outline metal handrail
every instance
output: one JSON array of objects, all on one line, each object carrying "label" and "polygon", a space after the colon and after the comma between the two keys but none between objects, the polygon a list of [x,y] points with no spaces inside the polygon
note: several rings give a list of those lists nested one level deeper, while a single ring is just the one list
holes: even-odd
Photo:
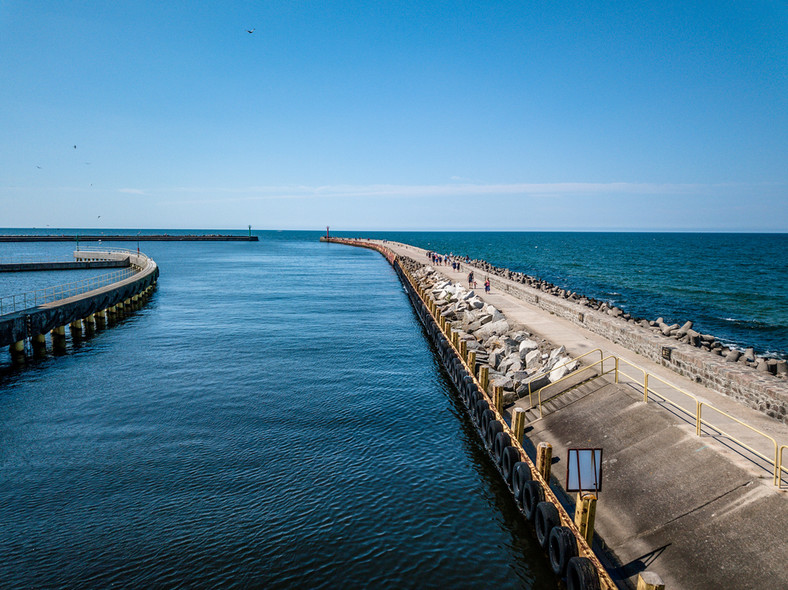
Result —
[{"label": "metal handrail", "polygon": [[540,417],[541,419],[543,416],[543,410],[542,393],[549,388],[558,384],[585,371],[594,368],[598,363],[600,366],[600,373],[587,381],[590,381],[599,378],[612,371],[612,370],[605,372],[604,369],[604,360],[616,359],[614,355],[609,355],[590,365],[578,369],[538,390],[538,402]]},{"label": "metal handrail", "polygon": [[777,485],[781,487],[781,480],[782,472],[784,471],[788,472],[788,470],[783,465],[783,450],[788,448],[788,445],[782,445],[779,449],[779,468],[778,472],[780,475],[780,479]]},{"label": "metal handrail", "polygon": [[[780,476],[783,470],[782,463],[782,451],[787,445],[778,448],[777,441],[772,437],[758,429],[709,403],[700,401],[697,397],[685,391],[679,387],[654,375],[649,373],[644,369],[622,358],[616,358],[616,384],[620,373],[638,383],[638,380],[620,369],[620,363],[624,363],[642,372],[643,376],[643,390],[644,394],[643,401],[647,404],[649,392],[657,396],[663,401],[680,410],[695,421],[696,429],[696,436],[702,436],[702,426],[705,425],[715,430],[740,446],[769,463],[773,466],[773,485],[779,485]],[[702,411],[704,406],[728,418],[762,436],[772,443],[774,450],[774,458],[772,459],[709,421],[703,418]],[[695,404],[695,413],[669,399],[663,394],[649,387],[649,378],[657,380],[668,387],[692,400]]]},{"label": "metal handrail", "polygon": [[[602,361],[604,357],[604,353],[600,348],[596,348],[570,360],[562,364],[540,372],[531,377],[528,383],[529,404],[533,407],[533,401],[532,396],[534,392],[532,391],[531,386],[532,382],[541,377],[548,374],[554,370],[567,366],[595,352],[599,352],[600,356],[600,361]],[[596,362],[591,365],[592,367],[598,363]],[[600,369],[603,370],[603,365]],[[603,374],[600,371],[600,376]]]},{"label": "metal handrail", "polygon": [[102,247],[100,248],[80,248],[77,252],[83,253],[87,252],[88,253],[97,252],[95,253],[106,252],[115,252],[133,254],[137,254],[138,251],[126,248],[112,247]]},{"label": "metal handrail", "polygon": [[17,255],[4,257],[0,257],[0,264],[14,264],[37,263],[66,262],[71,262],[68,260],[64,260],[61,258],[56,258],[52,256],[46,257],[36,256],[38,255],[27,254],[29,255]]},{"label": "metal handrail", "polygon": [[122,280],[134,275],[137,271],[132,268],[126,268],[112,272],[72,282],[7,296],[0,297],[0,316],[31,308],[39,305],[56,301],[97,289]]},{"label": "metal handrail", "polygon": [[717,426],[714,425],[702,418],[702,409],[704,405],[709,408],[729,418],[734,421],[771,441],[774,446],[775,451],[773,464],[774,468],[774,485],[778,485],[779,475],[778,448],[777,442],[774,438],[736,418],[724,411],[719,409],[708,403],[699,402],[698,413],[698,423],[707,425],[740,445],[756,455],[767,461],[772,462],[768,457],[751,447],[742,441],[737,439]]},{"label": "metal handrail", "polygon": [[[638,380],[619,369],[621,361],[622,362],[642,372],[643,372],[643,399],[644,403],[648,403],[648,396],[649,392],[661,398],[663,402],[667,403],[691,417],[695,420],[696,428],[696,433],[700,436],[700,423],[698,419],[698,415],[699,401],[697,397],[683,390],[677,386],[658,377],[649,373],[644,369],[622,358],[616,357],[616,368],[617,372],[616,379],[617,384],[619,381],[619,373],[637,382]],[[695,405],[695,412],[690,411],[679,404],[669,399],[654,389],[649,387],[649,378],[655,379],[672,389],[691,399]]]}]

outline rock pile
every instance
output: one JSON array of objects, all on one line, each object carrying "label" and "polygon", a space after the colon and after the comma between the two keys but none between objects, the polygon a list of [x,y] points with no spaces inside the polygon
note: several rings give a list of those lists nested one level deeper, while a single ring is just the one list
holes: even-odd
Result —
[{"label": "rock pile", "polygon": [[453,331],[459,333],[460,339],[465,341],[468,349],[476,352],[477,372],[479,366],[488,366],[490,386],[501,386],[504,392],[504,403],[511,403],[528,393],[530,384],[532,392],[560,379],[577,367],[578,363],[568,356],[563,346],[558,347],[509,322],[500,311],[493,306],[485,303],[471,290],[458,283],[453,283],[437,273],[432,267],[423,265],[411,259],[400,257],[400,262],[422,286],[427,289],[439,309],[439,314],[450,322]]},{"label": "rock pile", "polygon": [[584,296],[570,290],[564,289],[538,278],[504,268],[497,267],[485,261],[475,259],[465,263],[476,267],[486,273],[504,278],[561,298],[569,300],[586,307],[632,323],[683,343],[691,345],[724,358],[726,362],[737,362],[782,378],[788,378],[788,360],[756,356],[752,347],[742,350],[727,346],[711,335],[701,333],[693,329],[693,322],[688,321],[681,325],[677,324],[667,325],[661,317],[654,321],[636,317],[606,302]]}]

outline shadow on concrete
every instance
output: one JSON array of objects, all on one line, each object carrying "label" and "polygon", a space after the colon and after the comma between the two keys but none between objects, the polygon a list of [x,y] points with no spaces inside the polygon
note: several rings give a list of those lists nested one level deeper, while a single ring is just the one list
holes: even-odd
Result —
[{"label": "shadow on concrete", "polygon": [[635,576],[649,568],[671,544],[671,542],[661,547],[643,555],[633,560],[626,564],[610,570],[611,577],[615,580],[623,580]]}]

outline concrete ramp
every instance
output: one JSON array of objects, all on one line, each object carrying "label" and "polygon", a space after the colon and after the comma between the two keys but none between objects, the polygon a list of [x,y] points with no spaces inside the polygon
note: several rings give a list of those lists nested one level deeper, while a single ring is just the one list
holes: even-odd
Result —
[{"label": "concrete ramp", "polygon": [[533,444],[545,441],[553,444],[553,476],[565,485],[567,448],[580,447],[603,447],[603,480],[597,508],[597,532],[621,562],[617,568],[611,568],[613,576],[635,582],[638,572],[648,569],[659,572],[669,589],[788,588],[788,545],[784,537],[788,528],[788,496],[774,492],[768,472],[762,472],[755,464],[750,469],[710,437],[696,437],[694,428],[654,405],[641,402],[626,386],[600,383],[598,389],[531,424],[526,434]]}]

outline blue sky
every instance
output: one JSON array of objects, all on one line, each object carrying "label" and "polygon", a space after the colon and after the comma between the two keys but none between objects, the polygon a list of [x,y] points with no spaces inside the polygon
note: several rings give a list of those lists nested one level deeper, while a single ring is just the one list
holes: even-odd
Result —
[{"label": "blue sky", "polygon": [[309,2],[48,2],[0,2],[0,227],[191,228],[338,229],[567,229],[788,231],[788,5],[780,0],[682,2]]}]

